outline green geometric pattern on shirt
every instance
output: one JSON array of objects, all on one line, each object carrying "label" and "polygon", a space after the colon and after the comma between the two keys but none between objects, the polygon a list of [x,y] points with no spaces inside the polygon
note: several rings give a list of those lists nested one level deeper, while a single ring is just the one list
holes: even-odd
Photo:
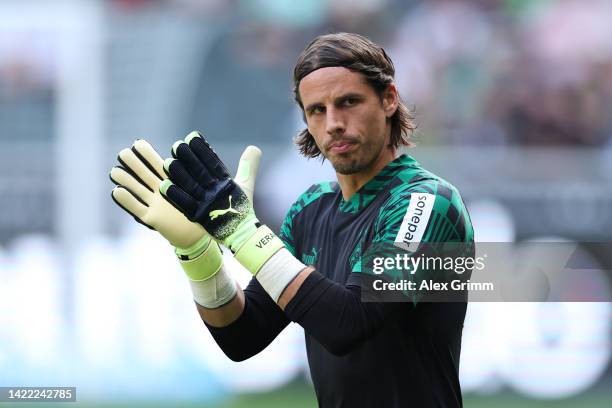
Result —
[{"label": "green geometric pattern on shirt", "polygon": [[313,185],[301,195],[298,198],[290,208],[286,216],[280,229],[279,237],[283,242],[288,250],[295,256],[295,252],[294,239],[292,234],[293,222],[295,216],[303,210],[307,206],[315,201],[324,194],[333,193],[337,190],[338,187],[336,182],[322,182]]},{"label": "green geometric pattern on shirt", "polygon": [[403,174],[399,176],[400,183],[391,189],[391,196],[380,210],[375,226],[376,235],[373,242],[393,242],[397,235],[411,199],[413,193],[427,193],[435,195],[435,200],[428,224],[420,242],[432,243],[457,242],[468,242],[473,240],[473,231],[467,210],[456,188],[444,180],[422,170],[417,174],[410,174],[410,179],[406,180]]},{"label": "green geometric pattern on shirt", "polygon": [[[451,253],[455,256],[469,256],[473,250],[473,243],[474,233],[469,215],[459,193],[454,186],[435,175],[419,167],[416,171],[412,169],[407,169],[399,173],[393,183],[390,190],[390,196],[380,209],[374,228],[375,234],[369,250],[364,254],[365,258],[362,262],[369,265],[373,257],[391,257],[406,252],[392,245],[396,239],[413,194],[427,193],[435,196],[433,206],[424,232],[420,240],[421,245],[416,252],[426,248],[428,255],[447,255]],[[414,280],[417,284],[427,276],[431,276],[436,271],[419,270],[410,275],[409,270],[386,269],[384,273],[387,280],[393,282],[398,282],[403,279]],[[419,299],[413,298],[415,305]],[[406,295],[414,296],[414,292]]]}]

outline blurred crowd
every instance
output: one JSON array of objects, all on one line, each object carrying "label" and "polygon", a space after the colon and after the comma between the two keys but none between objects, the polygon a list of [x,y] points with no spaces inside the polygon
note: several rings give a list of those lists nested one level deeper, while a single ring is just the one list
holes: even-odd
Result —
[{"label": "blurred crowd", "polygon": [[[472,0],[468,1],[446,0],[413,1],[397,0],[315,0],[299,7],[289,1],[257,0],[250,2],[235,2],[235,8],[226,5],[225,12],[240,12],[239,26],[228,41],[228,47],[235,50],[235,62],[251,72],[271,72],[274,78],[284,77],[285,81],[269,81],[277,86],[278,105],[269,114],[281,113],[288,99],[283,87],[290,89],[290,73],[297,54],[311,38],[320,33],[336,31],[353,31],[368,35],[388,50],[396,65],[396,77],[403,99],[414,108],[421,130],[416,136],[423,143],[553,145],[598,146],[609,144],[612,134],[612,2],[605,0]],[[223,13],[218,1],[197,2],[186,0],[173,0],[175,4],[200,10],[204,14],[212,11]],[[245,111],[254,105],[246,101]]]},{"label": "blurred crowd", "polygon": [[612,134],[612,11],[612,2],[604,0],[512,1],[466,1],[438,0],[424,2],[405,14],[391,43],[391,54],[395,56],[399,81],[405,98],[417,106],[444,136],[455,143],[501,143],[531,145],[573,145],[600,146],[608,143]]},{"label": "blurred crowd", "polygon": [[[179,18],[196,19],[215,27],[220,33],[208,62],[202,69],[201,78],[188,126],[225,129],[228,134],[243,133],[245,128],[255,129],[254,137],[271,138],[287,131],[287,124],[273,125],[295,113],[291,95],[291,70],[298,52],[317,34],[335,31],[352,31],[365,34],[384,46],[395,61],[397,81],[403,100],[414,109],[420,130],[416,135],[420,143],[610,146],[612,131],[612,2],[605,0],[427,0],[313,0],[306,2],[283,0],[108,0],[106,4],[112,13],[135,14],[156,10]],[[0,41],[0,108],[20,99],[20,95],[39,95],[31,89],[42,88],[48,96],[51,67],[47,51],[36,42],[16,44],[5,37],[5,41]],[[230,123],[236,115],[249,125]]]}]

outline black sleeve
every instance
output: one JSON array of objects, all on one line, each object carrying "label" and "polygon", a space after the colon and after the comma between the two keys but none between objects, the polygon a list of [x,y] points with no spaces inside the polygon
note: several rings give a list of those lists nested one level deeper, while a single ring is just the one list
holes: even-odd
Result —
[{"label": "black sleeve", "polygon": [[265,291],[254,277],[244,290],[245,298],[245,307],[240,317],[229,325],[221,328],[211,326],[205,323],[216,342],[227,356],[234,361],[243,361],[257,354],[268,346],[276,337],[290,322],[280,308]]},{"label": "black sleeve", "polygon": [[286,316],[303,327],[306,333],[314,338],[330,352],[335,355],[341,356],[350,352],[362,342],[376,333],[384,324],[389,315],[410,307],[405,303],[361,302],[361,285],[350,285],[344,286],[333,281],[314,271],[305,279],[300,288],[285,309]]}]

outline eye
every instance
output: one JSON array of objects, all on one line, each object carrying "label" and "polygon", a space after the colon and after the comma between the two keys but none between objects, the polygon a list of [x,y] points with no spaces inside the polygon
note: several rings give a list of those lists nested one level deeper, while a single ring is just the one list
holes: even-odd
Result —
[{"label": "eye", "polygon": [[348,98],[343,101],[344,106],[352,106],[356,104],[357,104],[358,100],[355,98]]},{"label": "eye", "polygon": [[325,108],[322,106],[316,106],[312,108],[311,107],[309,114],[310,112],[310,115],[318,114],[323,113],[325,112]]}]

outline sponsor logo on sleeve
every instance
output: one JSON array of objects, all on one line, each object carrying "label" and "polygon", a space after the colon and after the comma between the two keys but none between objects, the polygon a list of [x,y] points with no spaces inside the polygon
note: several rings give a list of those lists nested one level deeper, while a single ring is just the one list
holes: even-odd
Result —
[{"label": "sponsor logo on sleeve", "polygon": [[435,195],[427,193],[412,193],[409,204],[398,233],[395,239],[395,244],[409,251],[416,251],[422,239],[431,215],[435,199]]}]

